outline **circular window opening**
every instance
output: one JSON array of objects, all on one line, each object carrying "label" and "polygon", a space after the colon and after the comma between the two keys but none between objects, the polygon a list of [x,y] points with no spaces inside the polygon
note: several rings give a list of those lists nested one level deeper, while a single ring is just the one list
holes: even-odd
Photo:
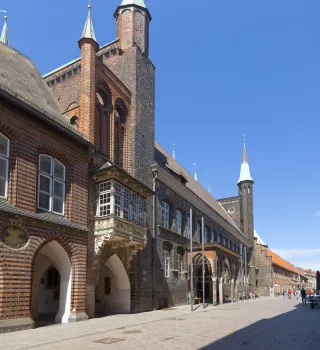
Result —
[{"label": "circular window opening", "polygon": [[229,214],[234,214],[235,212],[235,208],[229,208],[228,211]]}]

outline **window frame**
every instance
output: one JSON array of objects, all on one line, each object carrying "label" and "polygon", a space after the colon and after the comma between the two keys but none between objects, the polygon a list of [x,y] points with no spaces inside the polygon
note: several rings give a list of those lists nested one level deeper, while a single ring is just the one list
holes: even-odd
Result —
[{"label": "window frame", "polygon": [[161,213],[162,223],[161,221],[162,227],[163,227],[169,230],[170,224],[170,206],[167,201],[162,201],[161,206]]},{"label": "window frame", "polygon": [[177,253],[177,257],[178,271],[178,277],[179,279],[183,279],[183,255],[179,253]]},{"label": "window frame", "polygon": [[[62,162],[55,158],[47,154],[39,154],[38,159],[38,175],[37,198],[37,208],[41,210],[63,216],[65,215],[65,209],[66,187],[66,166]],[[41,169],[41,158],[43,157],[50,158],[50,175],[42,170]],[[49,195],[49,208],[44,208],[40,206],[40,194]],[[54,194],[54,189],[55,183],[63,184],[63,196],[59,197]],[[55,164],[56,162],[63,167],[63,179],[59,178],[55,176]],[[49,179],[49,192],[44,192],[46,191],[40,189],[41,185],[41,177]],[[62,212],[58,212],[54,210],[54,198],[62,200]]]},{"label": "window frame", "polygon": [[7,137],[2,133],[0,133],[0,134],[7,142],[7,154],[0,154],[0,159],[4,160],[4,161],[6,165],[5,178],[2,177],[0,178],[5,180],[5,195],[3,196],[0,195],[0,198],[5,198],[6,200],[8,196],[9,180],[9,175],[10,157],[10,147],[11,143],[9,138]]},{"label": "window frame", "polygon": [[169,276],[170,278],[170,251],[166,249],[163,249],[162,253],[163,263],[164,273],[164,277],[168,278]]},{"label": "window frame", "polygon": [[177,209],[176,212],[176,225],[177,233],[181,235],[182,235],[183,231],[183,215],[181,211],[182,210]]},{"label": "window frame", "polygon": [[202,237],[201,222],[197,221],[196,228],[196,238],[198,243],[202,243],[201,241]]}]

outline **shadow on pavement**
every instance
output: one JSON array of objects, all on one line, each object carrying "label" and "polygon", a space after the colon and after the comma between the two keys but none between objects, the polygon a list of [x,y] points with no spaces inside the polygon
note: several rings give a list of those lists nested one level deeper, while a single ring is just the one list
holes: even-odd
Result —
[{"label": "shadow on pavement", "polygon": [[296,350],[320,350],[320,308],[313,309],[308,305],[297,304],[294,310],[269,319],[264,319],[229,335],[201,348],[203,350],[216,350],[220,349],[227,350],[235,350],[239,349],[246,350],[257,350],[272,349],[283,350],[287,349]]}]

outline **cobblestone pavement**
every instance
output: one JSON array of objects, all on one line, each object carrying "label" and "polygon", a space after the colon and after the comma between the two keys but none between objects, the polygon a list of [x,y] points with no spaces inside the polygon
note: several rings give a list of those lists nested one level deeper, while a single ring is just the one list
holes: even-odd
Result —
[{"label": "cobblestone pavement", "polygon": [[185,306],[172,309],[132,315],[118,315],[71,324],[49,326],[36,329],[4,334],[0,335],[0,349],[61,349],[158,349],[193,349],[254,350],[275,349],[280,350],[291,349],[316,350],[320,349],[320,308],[311,310],[310,306],[304,306],[296,300],[284,300],[280,298],[263,298],[230,304],[226,304],[218,307],[209,306],[203,310],[201,306],[191,314],[189,307]]}]

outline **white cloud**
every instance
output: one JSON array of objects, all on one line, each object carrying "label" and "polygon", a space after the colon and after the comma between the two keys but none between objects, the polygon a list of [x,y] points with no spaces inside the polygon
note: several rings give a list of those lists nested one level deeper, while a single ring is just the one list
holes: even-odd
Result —
[{"label": "white cloud", "polygon": [[275,253],[279,255],[284,259],[289,261],[296,266],[305,268],[307,269],[320,270],[320,248],[306,249],[284,249],[280,248],[278,249],[272,249]]},{"label": "white cloud", "polygon": [[313,216],[320,217],[320,210],[319,210],[315,212],[314,212]]}]

